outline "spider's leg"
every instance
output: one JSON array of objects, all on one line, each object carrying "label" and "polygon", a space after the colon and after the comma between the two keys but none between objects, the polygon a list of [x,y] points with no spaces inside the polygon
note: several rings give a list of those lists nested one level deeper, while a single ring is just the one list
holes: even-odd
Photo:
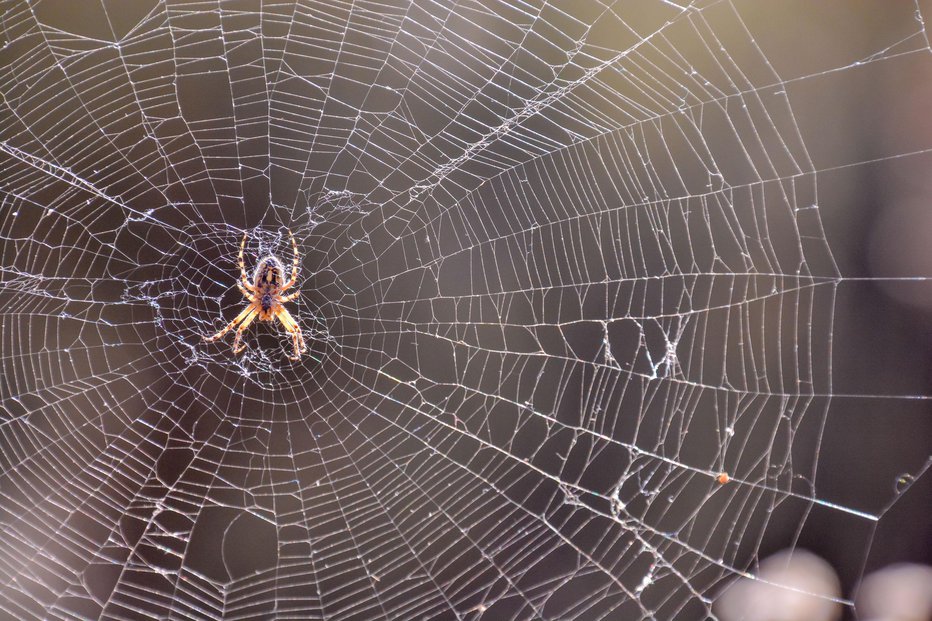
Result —
[{"label": "spider's leg", "polygon": [[[279,307],[275,314],[288,332],[301,336],[301,329],[294,317],[283,307]],[[305,351],[307,348],[302,346],[301,351]],[[303,346],[303,336],[300,340]]]},{"label": "spider's leg", "polygon": [[255,295],[251,292],[243,287],[243,285],[239,282],[237,282],[237,285],[242,294],[252,303],[255,303],[256,301]]},{"label": "spider's leg", "polygon": [[287,332],[289,332],[292,336],[294,352],[294,356],[288,356],[293,360],[299,360],[302,353],[306,352],[306,347],[301,329],[291,314],[285,308],[281,307],[275,314]]},{"label": "spider's leg", "polygon": [[245,269],[244,256],[244,251],[248,233],[244,231],[244,233],[238,258],[241,272],[241,277],[242,283],[246,289],[251,292],[255,292],[255,287],[248,281],[248,277]]},{"label": "spider's leg", "polygon": [[293,356],[289,356],[290,359],[295,361],[300,360],[302,353],[306,351],[306,349],[302,336],[298,328],[292,335],[293,339],[293,346],[295,353]]},{"label": "spider's leg", "polygon": [[294,258],[293,259],[293,265],[291,277],[282,287],[280,291],[285,291],[295,284],[298,272],[299,258],[298,251],[295,239],[290,229],[288,231],[292,246]]},{"label": "spider's leg", "polygon": [[238,354],[244,350],[246,346],[244,345],[240,345],[242,335],[244,331],[253,321],[258,315],[258,311],[254,306],[250,306],[251,312],[242,322],[237,330],[233,345],[233,350],[234,354]]},{"label": "spider's leg", "polygon": [[228,332],[238,324],[243,321],[250,312],[255,307],[251,304],[244,309],[240,314],[222,329],[218,332],[211,336],[203,336],[203,340],[207,342],[212,342],[221,338]]},{"label": "spider's leg", "polygon": [[300,291],[295,291],[295,292],[282,297],[280,300],[282,303],[291,301],[298,297],[300,295]]}]

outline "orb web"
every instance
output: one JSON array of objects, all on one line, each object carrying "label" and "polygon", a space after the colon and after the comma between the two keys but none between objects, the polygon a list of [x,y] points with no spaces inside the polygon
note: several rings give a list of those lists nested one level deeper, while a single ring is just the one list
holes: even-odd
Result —
[{"label": "orb web", "polygon": [[[704,618],[730,580],[750,577],[761,552],[804,540],[811,524],[826,522],[857,532],[856,554],[865,562],[876,527],[898,498],[892,484],[880,501],[862,502],[816,484],[832,418],[878,395],[834,390],[832,369],[837,296],[847,277],[835,260],[823,218],[844,205],[820,202],[820,184],[836,170],[923,156],[924,147],[836,159],[809,152],[821,135],[798,110],[808,95],[832,91],[834,79],[867,69],[930,60],[922,6],[910,6],[881,40],[780,73],[791,52],[759,42],[769,34],[755,2],[656,2],[638,8],[601,3],[338,3],[94,2],[77,14],[66,3],[3,3],[0,249],[2,348],[0,610],[17,618],[575,619]],[[245,353],[231,352],[232,334],[213,344],[201,340],[230,321],[246,303],[237,289],[239,240],[247,232],[246,271],[269,253],[290,261],[289,228],[299,243],[301,296],[290,305],[310,348],[298,362],[287,360],[291,340],[274,324],[255,323],[244,333]],[[893,457],[891,467],[923,481],[924,466]],[[903,402],[924,398],[914,391],[888,397]]]}]

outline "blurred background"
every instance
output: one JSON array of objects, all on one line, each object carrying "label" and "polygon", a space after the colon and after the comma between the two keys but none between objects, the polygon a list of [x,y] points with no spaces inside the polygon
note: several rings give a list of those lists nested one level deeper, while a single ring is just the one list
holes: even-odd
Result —
[{"label": "blurred background", "polygon": [[[821,1],[364,3],[7,0],[0,9],[0,613],[10,618],[591,619],[931,619],[932,391],[932,122],[932,56],[929,2]],[[273,324],[250,326],[245,354],[200,341],[239,313],[237,251],[247,231],[247,270],[268,253],[290,262],[289,228],[298,240],[301,297],[293,306],[311,351],[295,365],[287,360],[289,342]]]}]

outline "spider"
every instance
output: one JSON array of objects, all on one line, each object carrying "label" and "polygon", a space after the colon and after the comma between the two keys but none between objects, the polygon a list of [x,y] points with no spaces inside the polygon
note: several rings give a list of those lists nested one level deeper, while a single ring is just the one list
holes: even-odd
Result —
[{"label": "spider", "polygon": [[284,266],[277,257],[270,255],[260,260],[253,275],[253,283],[249,283],[244,262],[244,252],[248,233],[244,233],[239,253],[239,265],[241,273],[241,282],[237,280],[237,287],[250,303],[241,313],[215,335],[202,337],[207,342],[212,342],[222,338],[225,334],[238,325],[233,345],[234,355],[242,352],[246,346],[240,345],[242,333],[257,317],[260,321],[273,321],[278,318],[284,328],[292,336],[294,356],[287,356],[292,360],[299,360],[306,347],[299,324],[282,304],[293,300],[300,294],[299,290],[287,295],[281,295],[295,284],[298,271],[299,255],[294,237],[289,229],[289,235],[294,254],[293,265],[290,279],[284,283]]}]

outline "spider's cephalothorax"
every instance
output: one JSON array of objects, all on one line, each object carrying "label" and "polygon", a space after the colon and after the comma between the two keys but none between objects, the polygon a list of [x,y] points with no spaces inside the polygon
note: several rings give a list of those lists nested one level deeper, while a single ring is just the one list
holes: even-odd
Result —
[{"label": "spider's cephalothorax", "polygon": [[253,283],[248,282],[243,255],[248,234],[244,233],[239,254],[239,264],[241,272],[241,282],[236,283],[240,290],[250,303],[238,316],[220,331],[209,337],[205,336],[204,340],[210,342],[217,340],[238,325],[233,345],[234,353],[239,353],[245,349],[245,345],[240,345],[242,333],[257,317],[260,321],[271,321],[278,319],[287,332],[292,335],[294,355],[288,357],[297,361],[306,348],[300,327],[283,304],[299,296],[299,291],[286,295],[281,295],[288,289],[295,285],[297,276],[299,260],[295,238],[289,230],[294,256],[291,278],[286,282],[284,278],[284,266],[276,256],[265,257],[259,262],[253,277]]}]

